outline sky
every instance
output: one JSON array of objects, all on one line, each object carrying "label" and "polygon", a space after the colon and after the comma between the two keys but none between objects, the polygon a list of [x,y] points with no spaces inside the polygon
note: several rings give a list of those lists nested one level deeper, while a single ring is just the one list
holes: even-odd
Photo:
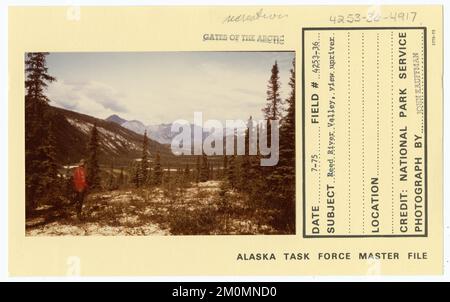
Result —
[{"label": "sky", "polygon": [[262,119],[262,109],[266,102],[267,83],[270,77],[272,65],[277,61],[280,69],[281,96],[284,100],[290,93],[288,83],[294,52],[131,52],[109,53],[62,53],[51,53],[47,58],[48,73],[58,80],[50,84],[47,91],[52,105],[101,118],[106,118],[112,114],[116,114],[128,120],[138,120],[147,125],[173,122],[179,118],[193,122],[194,112],[203,112],[203,120],[214,119],[223,121],[227,119],[246,119],[251,115],[255,119]]}]

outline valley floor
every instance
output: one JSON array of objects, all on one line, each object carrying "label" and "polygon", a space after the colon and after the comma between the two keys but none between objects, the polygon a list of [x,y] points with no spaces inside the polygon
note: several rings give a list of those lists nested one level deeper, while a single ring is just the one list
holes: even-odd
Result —
[{"label": "valley floor", "polygon": [[26,236],[82,236],[89,235],[93,236],[166,235],[210,235],[233,234],[280,234],[280,232],[270,226],[269,221],[276,213],[268,209],[262,209],[249,205],[249,201],[239,194],[233,191],[221,194],[220,181],[210,181],[197,184],[193,183],[183,188],[175,188],[133,189],[89,194],[85,201],[83,208],[83,219],[78,219],[73,205],[57,211],[46,211],[41,209],[42,214],[26,220]]}]

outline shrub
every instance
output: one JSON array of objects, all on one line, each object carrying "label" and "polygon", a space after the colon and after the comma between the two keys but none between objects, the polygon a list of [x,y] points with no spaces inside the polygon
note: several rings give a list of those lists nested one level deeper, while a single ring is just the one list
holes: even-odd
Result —
[{"label": "shrub", "polygon": [[216,229],[218,225],[217,216],[217,212],[213,207],[208,207],[199,209],[191,210],[184,208],[180,208],[173,211],[169,219],[169,226],[172,234],[179,235],[202,235],[210,234]]}]

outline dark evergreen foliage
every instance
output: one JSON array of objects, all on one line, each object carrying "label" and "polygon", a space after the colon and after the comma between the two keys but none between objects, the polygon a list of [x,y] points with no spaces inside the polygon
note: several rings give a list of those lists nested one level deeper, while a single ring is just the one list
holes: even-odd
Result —
[{"label": "dark evergreen foliage", "polygon": [[26,91],[25,100],[25,144],[26,194],[26,209],[28,214],[34,210],[40,201],[46,201],[51,203],[50,187],[54,186],[56,192],[59,183],[58,174],[58,165],[56,162],[55,141],[53,132],[54,128],[50,121],[49,99],[45,94],[45,90],[48,84],[56,80],[56,79],[48,74],[48,70],[46,66],[46,57],[49,53],[41,52],[36,53],[27,53],[25,57],[25,75],[26,73],[25,86]]},{"label": "dark evergreen foliage", "polygon": [[[162,182],[162,175],[161,160],[160,153],[159,151],[156,153],[155,160],[153,174],[153,180],[155,185],[160,185]],[[169,168],[169,175],[170,173],[170,166]]]},{"label": "dark evergreen foliage", "polygon": [[204,182],[208,181],[209,177],[209,169],[207,156],[204,152],[201,159],[200,176],[199,180],[200,182]]}]

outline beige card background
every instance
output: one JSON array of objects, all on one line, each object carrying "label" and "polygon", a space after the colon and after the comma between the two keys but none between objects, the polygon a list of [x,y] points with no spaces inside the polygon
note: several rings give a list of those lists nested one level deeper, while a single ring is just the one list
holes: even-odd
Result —
[{"label": "beige card background", "polygon": [[[9,193],[9,271],[11,275],[127,275],[294,275],[443,274],[442,148],[442,6],[399,6],[367,7],[298,6],[294,7],[264,7],[264,12],[289,15],[281,20],[259,20],[248,22],[222,23],[228,15],[255,14],[261,7],[19,7],[10,7],[9,12]],[[426,26],[428,31],[428,216],[429,223],[428,237],[413,238],[336,238],[306,239],[302,237],[301,116],[301,77],[297,81],[297,235],[269,236],[202,236],[96,237],[25,237],[24,162],[24,53],[30,51],[184,51],[235,50],[296,50],[297,71],[301,70],[301,28],[318,26]],[[284,35],[284,45],[251,42],[217,41],[202,42],[202,36],[207,33],[234,34],[265,34]],[[364,16],[376,10],[384,17],[396,12],[417,12],[415,20],[385,19],[375,23],[366,22],[338,24],[330,23],[330,16],[357,14]],[[358,260],[357,252],[400,252],[400,260],[369,261]],[[236,261],[237,253],[273,252],[277,254],[277,261]],[[352,252],[352,260],[329,261],[317,259],[317,252]],[[311,261],[284,261],[283,252],[310,252]],[[407,252],[427,252],[427,260],[406,260]]]}]

